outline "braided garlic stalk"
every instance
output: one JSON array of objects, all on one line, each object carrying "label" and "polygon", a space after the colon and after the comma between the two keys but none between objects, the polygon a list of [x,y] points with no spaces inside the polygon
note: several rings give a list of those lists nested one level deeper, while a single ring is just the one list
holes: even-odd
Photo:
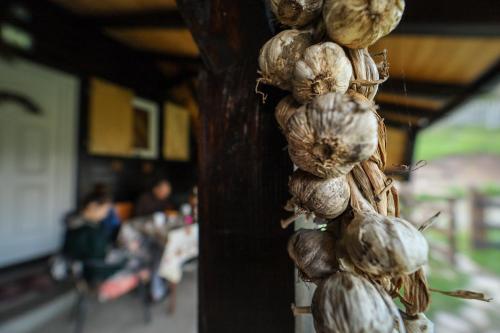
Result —
[{"label": "braided garlic stalk", "polygon": [[[410,223],[399,217],[399,198],[392,180],[384,174],[386,159],[386,133],[383,119],[377,114],[374,100],[379,85],[388,78],[386,52],[375,56],[382,56],[377,63],[366,48],[392,31],[400,21],[405,5],[404,0],[323,0],[270,0],[272,9],[280,23],[295,29],[282,31],[263,46],[259,59],[261,77],[258,81],[292,92],[277,105],[275,115],[280,128],[287,139],[290,158],[298,168],[291,177],[289,186],[292,197],[285,207],[296,214],[281,223],[284,228],[302,214],[313,218],[324,227],[313,230],[298,230],[288,242],[288,252],[304,280],[313,282],[318,285],[310,307],[292,307],[294,314],[312,313],[317,333],[427,333],[433,331],[433,325],[423,314],[430,302],[429,290],[423,268],[427,263],[429,247],[421,232]],[[465,291],[447,292],[437,291],[451,296],[487,300],[483,294]],[[394,298],[399,298],[404,307],[404,311],[396,306]]]}]

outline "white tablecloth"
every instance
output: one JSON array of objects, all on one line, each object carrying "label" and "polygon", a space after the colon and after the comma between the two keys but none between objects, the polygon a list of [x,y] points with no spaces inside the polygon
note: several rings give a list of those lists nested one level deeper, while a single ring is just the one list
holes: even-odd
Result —
[{"label": "white tablecloth", "polygon": [[199,231],[198,224],[193,224],[173,230],[168,233],[168,239],[161,261],[159,268],[159,275],[172,283],[179,283],[182,277],[182,265],[188,260],[197,257],[199,252],[198,247],[198,237]]}]

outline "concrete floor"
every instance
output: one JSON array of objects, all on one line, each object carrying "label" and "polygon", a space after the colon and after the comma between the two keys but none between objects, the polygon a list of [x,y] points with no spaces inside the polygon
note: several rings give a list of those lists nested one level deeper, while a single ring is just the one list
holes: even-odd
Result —
[{"label": "concrete floor", "polygon": [[[125,296],[117,300],[107,303],[99,303],[93,300],[90,306],[84,333],[99,333],[97,332],[116,333],[196,333],[197,329],[197,272],[195,271],[185,272],[183,280],[178,287],[177,304],[177,308],[175,314],[167,314],[167,301],[155,304],[152,310],[153,318],[152,323],[144,324],[140,300],[137,296],[133,294]],[[70,309],[63,314],[32,333],[72,333],[74,328],[70,315]]]}]

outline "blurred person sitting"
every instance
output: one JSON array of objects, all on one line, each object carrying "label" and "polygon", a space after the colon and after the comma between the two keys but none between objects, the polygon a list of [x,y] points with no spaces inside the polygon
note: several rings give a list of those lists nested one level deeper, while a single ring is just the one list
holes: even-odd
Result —
[{"label": "blurred person sitting", "polygon": [[174,208],[170,201],[170,196],[172,192],[172,188],[171,184],[167,179],[163,178],[158,178],[154,183],[151,189],[140,196],[135,206],[135,216],[144,216],[153,214],[159,212],[163,212],[168,209]]},{"label": "blurred person sitting", "polygon": [[112,208],[112,200],[108,192],[99,189],[95,189],[83,199],[80,210],[68,215],[65,220],[66,228],[66,233],[64,243],[63,252],[72,259],[82,261],[84,265],[84,275],[86,279],[93,280],[100,280],[105,279],[124,267],[126,260],[105,261],[113,242],[112,235],[104,223]]},{"label": "blurred person sitting", "polygon": [[113,235],[108,232],[107,227],[104,223],[112,207],[112,200],[108,192],[95,187],[94,190],[85,197],[79,210],[66,218],[66,232],[63,251],[66,256],[83,264],[83,278],[92,285],[99,285],[98,295],[101,300],[116,298],[136,287],[142,281],[148,280],[150,275],[149,270],[145,268],[147,263],[126,250],[113,248]]}]

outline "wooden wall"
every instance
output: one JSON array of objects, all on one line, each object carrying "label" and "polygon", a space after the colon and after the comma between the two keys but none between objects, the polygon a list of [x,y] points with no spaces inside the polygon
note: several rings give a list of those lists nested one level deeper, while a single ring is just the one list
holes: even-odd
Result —
[{"label": "wooden wall", "polygon": [[147,98],[158,103],[158,148],[158,159],[144,159],[133,157],[124,157],[89,154],[90,135],[89,120],[89,102],[92,100],[89,95],[90,80],[84,78],[82,85],[82,99],[80,107],[80,111],[78,171],[78,197],[80,198],[91,189],[95,183],[105,183],[112,187],[116,201],[133,201],[143,191],[147,189],[157,176],[164,176],[171,180],[174,190],[174,202],[179,203],[187,199],[188,193],[196,183],[197,176],[196,161],[197,148],[194,133],[190,136],[190,152],[189,161],[185,162],[167,161],[162,157],[165,142],[162,137],[164,130],[164,113],[162,112],[163,100],[142,94],[138,96]]}]

